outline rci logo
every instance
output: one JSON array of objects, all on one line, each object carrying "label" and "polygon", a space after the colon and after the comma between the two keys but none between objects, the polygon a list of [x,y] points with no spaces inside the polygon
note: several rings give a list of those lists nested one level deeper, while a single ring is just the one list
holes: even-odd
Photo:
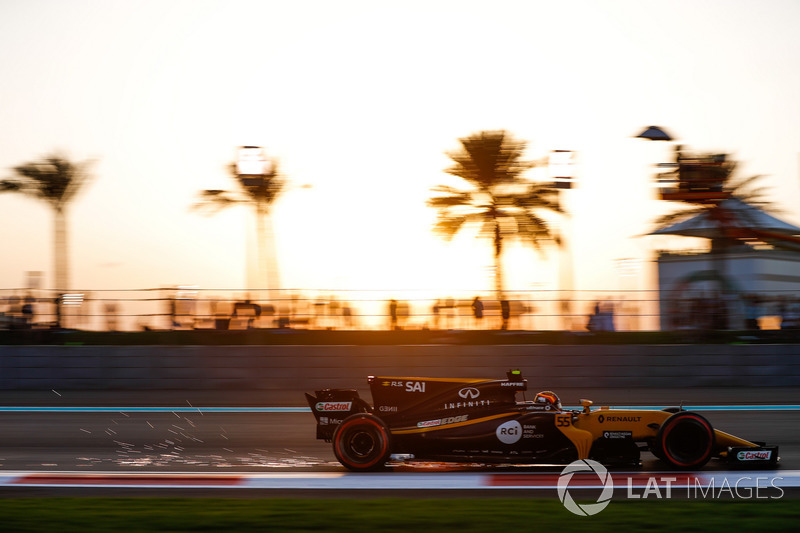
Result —
[{"label": "rci logo", "polygon": [[498,426],[496,430],[496,437],[502,442],[506,444],[513,444],[519,441],[522,436],[522,427],[519,422],[515,420],[511,420]]},{"label": "rci logo", "polygon": [[[603,465],[595,461],[588,459],[577,460],[567,465],[561,473],[558,482],[557,489],[558,495],[560,500],[567,510],[577,515],[584,516],[592,516],[602,511],[609,503],[613,494],[613,481],[611,476]],[[580,504],[576,503],[568,491],[569,484],[574,474],[579,472],[594,472],[599,478],[603,485],[603,489],[596,503],[584,504]]]}]

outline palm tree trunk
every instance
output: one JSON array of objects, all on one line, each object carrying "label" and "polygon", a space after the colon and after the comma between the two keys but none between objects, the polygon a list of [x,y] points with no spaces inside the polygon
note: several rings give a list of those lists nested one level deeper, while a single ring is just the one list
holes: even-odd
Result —
[{"label": "palm tree trunk", "polygon": [[503,276],[501,256],[502,254],[502,238],[499,223],[495,220],[494,249],[494,253],[495,285],[496,297],[498,301],[503,301]]},{"label": "palm tree trunk", "polygon": [[258,201],[256,205],[257,211],[257,220],[258,260],[258,270],[257,281],[259,289],[267,289],[272,293],[280,289],[280,285],[278,273],[274,234],[271,215],[269,208],[264,201]]},{"label": "palm tree trunk", "polygon": [[256,200],[256,228],[257,250],[257,264],[255,282],[256,280],[256,289],[262,290],[268,288],[268,278],[267,255],[265,242],[266,238],[265,222],[266,212],[266,205],[262,200]]},{"label": "palm tree trunk", "polygon": [[58,293],[68,292],[69,288],[68,249],[66,214],[62,206],[55,209],[54,224],[54,287]]},{"label": "palm tree trunk", "polygon": [[278,296],[281,288],[278,265],[275,237],[271,212],[268,207],[265,211],[264,223],[265,225],[265,251],[266,259],[265,265],[267,276],[268,287],[272,293],[273,297]]}]

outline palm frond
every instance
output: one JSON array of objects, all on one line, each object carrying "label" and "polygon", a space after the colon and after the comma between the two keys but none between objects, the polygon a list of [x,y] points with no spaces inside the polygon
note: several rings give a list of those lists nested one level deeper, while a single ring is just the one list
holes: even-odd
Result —
[{"label": "palm frond", "polygon": [[286,188],[286,181],[280,172],[277,159],[272,159],[269,173],[251,176],[238,174],[238,168],[236,163],[227,164],[225,168],[230,177],[235,181],[237,190],[231,191],[216,189],[203,190],[198,193],[199,198],[197,202],[192,205],[191,209],[209,214],[213,214],[231,206],[243,204],[267,206],[272,205]]},{"label": "palm frond", "polygon": [[446,185],[439,185],[431,188],[431,192],[441,195],[455,195],[462,194],[463,191],[454,187]]},{"label": "palm frond", "polygon": [[0,181],[0,192],[21,192],[23,185],[20,181],[16,180],[10,180],[8,179]]},{"label": "palm frond", "polygon": [[485,131],[477,133],[459,140],[462,146],[459,150],[446,153],[456,163],[445,171],[461,178],[484,190],[499,184],[516,180],[526,170],[535,166],[534,162],[521,160],[527,143],[514,140],[508,132],[501,130],[497,131]]},{"label": "palm frond", "polygon": [[286,184],[284,179],[280,173],[277,159],[272,159],[269,172],[265,174],[256,176],[243,176],[238,174],[237,166],[235,163],[228,165],[228,171],[231,176],[236,182],[242,192],[256,202],[263,202],[270,206],[277,199],[284,189]]},{"label": "palm frond", "polygon": [[530,184],[523,192],[511,196],[517,206],[527,211],[540,210],[545,211],[549,211],[560,214],[566,214],[561,205],[559,192],[549,185],[541,184]]},{"label": "palm frond", "polygon": [[239,197],[233,192],[222,190],[204,190],[199,192],[199,200],[191,206],[192,210],[202,211],[208,214],[214,214],[230,206],[247,203],[246,199]]},{"label": "palm frond", "polygon": [[81,162],[72,162],[63,155],[58,153],[53,153],[37,161],[26,163],[12,168],[16,175],[15,179],[5,180],[0,187],[0,191],[8,191],[19,192],[46,201],[56,209],[61,210],[69,203],[92,177],[88,170],[91,161]]},{"label": "palm frond", "polygon": [[427,200],[427,206],[439,209],[445,209],[460,206],[468,206],[472,204],[473,197],[470,192],[458,191],[454,190],[447,195],[433,197]]},{"label": "palm frond", "polygon": [[655,229],[660,229],[681,221],[703,213],[707,210],[705,207],[688,207],[664,214],[655,219],[653,223],[656,227]]},{"label": "palm frond", "polygon": [[733,194],[741,199],[746,200],[744,199],[750,200],[762,198],[766,197],[767,191],[771,188],[767,187],[762,187],[760,186],[755,188],[743,191],[741,190],[734,189]]},{"label": "palm frond", "polygon": [[728,189],[732,191],[736,191],[740,192],[745,190],[756,182],[764,177],[763,175],[754,175],[749,177],[740,179],[736,181],[729,181],[727,184]]},{"label": "palm frond", "polygon": [[763,210],[774,213],[780,213],[781,211],[774,203],[768,199],[767,194],[771,187],[763,186],[758,182],[765,177],[762,175],[754,175],[730,184],[730,191],[732,195],[749,204],[758,207]]},{"label": "palm frond", "polygon": [[516,237],[532,246],[536,249],[542,251],[542,242],[552,241],[559,245],[561,244],[561,239],[560,234],[550,227],[546,221],[531,211],[526,211],[516,215],[514,218],[517,228],[516,233]]},{"label": "palm frond", "polygon": [[449,217],[440,217],[434,225],[434,232],[438,235],[449,241],[458,233],[465,223],[468,218],[465,216],[453,216]]}]

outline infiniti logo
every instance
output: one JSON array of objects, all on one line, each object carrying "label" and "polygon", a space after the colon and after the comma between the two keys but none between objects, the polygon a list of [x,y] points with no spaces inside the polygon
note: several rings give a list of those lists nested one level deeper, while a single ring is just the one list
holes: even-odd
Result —
[{"label": "infiniti logo", "polygon": [[478,389],[471,387],[467,387],[459,390],[458,394],[461,398],[468,399],[474,399],[479,397],[480,393]]}]

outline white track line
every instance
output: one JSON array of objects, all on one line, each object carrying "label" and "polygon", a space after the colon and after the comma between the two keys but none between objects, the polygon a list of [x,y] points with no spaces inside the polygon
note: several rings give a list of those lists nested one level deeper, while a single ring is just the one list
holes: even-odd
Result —
[{"label": "white track line", "polygon": [[[0,487],[76,487],[207,488],[271,489],[293,490],[308,489],[340,490],[453,490],[496,489],[556,489],[559,473],[338,473],[209,473],[77,472],[7,472],[0,475]],[[800,487],[800,470],[785,471],[772,470],[767,471],[703,472],[613,472],[612,477],[616,488],[634,487],[640,489],[653,483],[662,488],[668,485],[674,488],[707,487],[711,484],[718,488],[726,484],[741,488]],[[602,486],[595,474],[590,474],[578,483],[580,488],[594,488]]]}]

